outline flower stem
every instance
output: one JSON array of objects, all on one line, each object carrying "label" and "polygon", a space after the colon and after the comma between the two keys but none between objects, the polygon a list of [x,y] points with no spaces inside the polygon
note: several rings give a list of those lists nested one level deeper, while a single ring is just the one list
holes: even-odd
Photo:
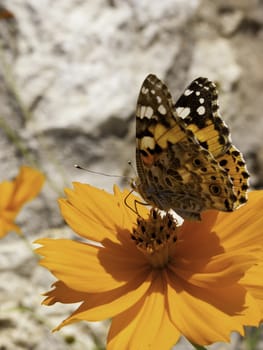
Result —
[{"label": "flower stem", "polygon": [[196,345],[198,344],[191,343],[193,347],[197,350],[207,350],[204,346]]}]

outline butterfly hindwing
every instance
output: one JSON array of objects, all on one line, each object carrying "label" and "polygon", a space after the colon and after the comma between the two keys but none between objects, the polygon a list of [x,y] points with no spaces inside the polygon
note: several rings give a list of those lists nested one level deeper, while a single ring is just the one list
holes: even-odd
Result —
[{"label": "butterfly hindwing", "polygon": [[240,151],[235,147],[231,145],[227,152],[221,156],[217,158],[219,165],[224,168],[227,172],[233,184],[233,190],[236,197],[235,203],[234,205],[234,209],[238,208],[241,205],[247,202],[248,198],[247,195],[249,175],[247,171],[246,165],[243,157]]}]

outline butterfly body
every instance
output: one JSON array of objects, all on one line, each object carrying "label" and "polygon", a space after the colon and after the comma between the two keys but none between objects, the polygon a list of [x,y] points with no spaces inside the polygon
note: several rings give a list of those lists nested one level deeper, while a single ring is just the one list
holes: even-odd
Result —
[{"label": "butterfly body", "polygon": [[228,129],[218,113],[217,94],[214,84],[204,78],[199,78],[193,81],[175,104],[166,85],[155,76],[151,74],[145,79],[139,95],[136,113],[136,161],[138,176],[134,183],[134,187],[148,204],[163,210],[173,209],[180,215],[187,219],[200,220],[200,213],[205,210],[214,209],[225,211],[232,211],[247,200],[246,196],[248,176],[241,153],[232,144]]}]

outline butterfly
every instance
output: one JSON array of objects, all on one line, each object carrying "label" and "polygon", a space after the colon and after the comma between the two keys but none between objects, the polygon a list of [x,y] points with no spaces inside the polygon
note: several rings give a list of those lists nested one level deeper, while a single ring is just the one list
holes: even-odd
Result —
[{"label": "butterfly", "polygon": [[136,110],[136,163],[138,176],[133,183],[133,189],[139,193],[146,203],[165,211],[172,209],[183,218],[193,220],[200,220],[202,211],[213,209],[229,212],[234,210],[247,201],[248,180],[249,176],[242,154],[232,143],[229,130],[219,114],[218,96],[215,84],[206,78],[201,77],[194,80],[185,90],[181,96],[175,104],[166,85],[154,75],[150,73],[143,82],[139,95]]}]

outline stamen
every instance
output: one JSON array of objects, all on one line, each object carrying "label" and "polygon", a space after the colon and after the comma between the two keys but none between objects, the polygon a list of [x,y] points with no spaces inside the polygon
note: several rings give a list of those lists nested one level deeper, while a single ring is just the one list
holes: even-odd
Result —
[{"label": "stamen", "polygon": [[151,209],[148,220],[141,217],[137,217],[137,226],[132,231],[131,238],[135,243],[138,249],[145,255],[154,268],[161,268],[165,266],[169,263],[171,257],[171,253],[177,240],[177,229],[178,223],[172,215],[168,212],[164,214],[156,209]]}]

